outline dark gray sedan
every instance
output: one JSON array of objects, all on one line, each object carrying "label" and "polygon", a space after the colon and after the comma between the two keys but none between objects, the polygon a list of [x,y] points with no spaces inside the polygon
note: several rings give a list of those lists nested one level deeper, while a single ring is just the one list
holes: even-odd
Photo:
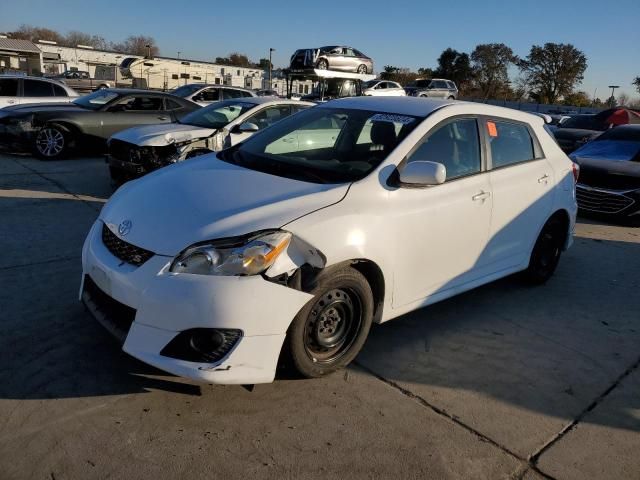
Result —
[{"label": "dark gray sedan", "polygon": [[32,151],[37,156],[44,159],[57,159],[66,157],[73,148],[90,147],[94,152],[106,150],[106,140],[115,133],[134,126],[175,122],[187,114],[202,107],[192,102],[166,93],[143,90],[123,89],[104,89],[79,98],[70,103],[58,104],[32,104],[7,107],[0,110],[0,146],[12,150]]}]

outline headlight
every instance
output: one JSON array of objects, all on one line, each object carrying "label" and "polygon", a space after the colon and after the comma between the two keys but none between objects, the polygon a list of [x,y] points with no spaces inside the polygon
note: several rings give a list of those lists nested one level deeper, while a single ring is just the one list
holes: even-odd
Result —
[{"label": "headlight", "polygon": [[231,247],[224,247],[216,246],[216,242],[194,246],[187,249],[174,260],[170,268],[171,273],[186,273],[204,275],[237,276],[257,275],[268,269],[275,261],[279,254],[283,252],[289,244],[291,239],[291,233],[282,231],[271,231],[260,233],[254,237],[250,237],[243,245]]}]

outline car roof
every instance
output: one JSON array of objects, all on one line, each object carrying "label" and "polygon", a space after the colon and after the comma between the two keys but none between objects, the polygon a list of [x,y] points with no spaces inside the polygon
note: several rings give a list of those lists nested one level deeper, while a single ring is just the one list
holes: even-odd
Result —
[{"label": "car roof", "polygon": [[321,108],[338,108],[357,109],[425,117],[434,111],[444,106],[454,103],[455,101],[434,99],[430,98],[381,96],[362,96],[360,97],[351,97],[333,100],[318,106]]},{"label": "car roof", "polygon": [[[144,89],[124,88],[111,88],[104,90],[115,92],[123,95],[130,94],[143,94],[153,96],[168,96],[175,97],[175,95],[172,95],[168,92],[163,92],[151,90]],[[176,98],[182,98],[181,96]]]},{"label": "car roof", "polygon": [[535,124],[544,124],[544,119],[523,111],[475,102],[469,102],[450,100],[404,96],[400,97],[392,96],[361,96],[332,100],[320,105],[316,108],[338,108],[368,110],[375,112],[426,117],[440,108],[458,106],[468,106],[470,111],[474,111],[474,115],[484,115],[498,117]]},{"label": "car roof", "polygon": [[[304,102],[293,100],[276,98],[267,96],[261,97],[257,96],[255,97],[246,97],[224,100],[227,101],[234,100],[240,103],[252,103],[257,105],[264,104],[278,104],[309,105],[316,105],[315,103],[309,102]],[[210,105],[215,105],[215,102]]]}]

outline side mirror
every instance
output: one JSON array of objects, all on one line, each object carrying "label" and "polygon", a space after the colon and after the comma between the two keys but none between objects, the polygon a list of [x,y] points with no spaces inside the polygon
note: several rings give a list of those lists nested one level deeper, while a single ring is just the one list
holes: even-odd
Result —
[{"label": "side mirror", "polygon": [[255,124],[250,122],[245,122],[234,128],[234,133],[248,133],[257,132],[259,129],[258,125]]},{"label": "side mirror", "polygon": [[399,174],[400,182],[403,184],[419,186],[436,185],[444,183],[446,179],[446,167],[440,163],[428,161],[413,161],[406,164]]}]

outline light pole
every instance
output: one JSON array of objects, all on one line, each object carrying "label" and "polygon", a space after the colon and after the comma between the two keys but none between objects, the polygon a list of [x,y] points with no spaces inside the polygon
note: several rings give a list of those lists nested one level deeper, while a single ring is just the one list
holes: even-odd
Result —
[{"label": "light pole", "polygon": [[151,46],[150,44],[146,44],[145,46],[147,49],[147,58],[150,59],[151,59]]},{"label": "light pole", "polygon": [[615,89],[619,88],[619,86],[615,85],[610,85],[607,87],[612,89],[611,91],[610,106],[613,107],[614,105],[615,100],[614,93]]},{"label": "light pole", "polygon": [[276,50],[274,48],[270,48],[269,51],[269,89],[273,88],[272,87],[272,52]]}]

